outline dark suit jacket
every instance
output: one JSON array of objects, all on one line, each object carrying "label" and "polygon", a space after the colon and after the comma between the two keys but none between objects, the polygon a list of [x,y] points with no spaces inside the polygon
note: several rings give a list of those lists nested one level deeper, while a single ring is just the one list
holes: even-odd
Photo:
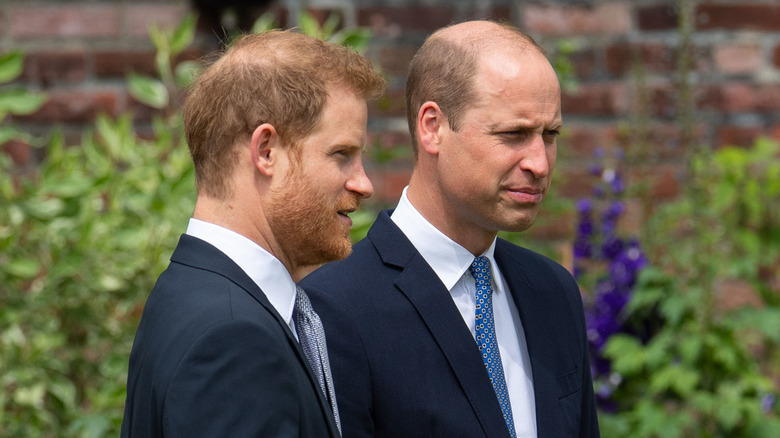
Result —
[{"label": "dark suit jacket", "polygon": [[126,403],[122,432],[124,437],[339,437],[331,410],[292,332],[272,306],[260,288],[226,255],[208,243],[184,234],[171,258],[171,264],[160,276],[146,303],[130,357]]},{"label": "dark suit jacket", "polygon": [[[445,437],[449,438],[510,437],[502,413],[475,341],[447,290],[433,271],[385,211],[381,213],[365,239],[357,244],[352,255],[343,261],[328,264],[306,277],[302,282],[325,325],[344,437]],[[542,256],[499,239],[495,251],[495,259],[510,289],[524,327],[532,366],[538,434],[539,438],[599,437],[590,372],[582,303],[578,288],[572,276],[560,265]]]}]

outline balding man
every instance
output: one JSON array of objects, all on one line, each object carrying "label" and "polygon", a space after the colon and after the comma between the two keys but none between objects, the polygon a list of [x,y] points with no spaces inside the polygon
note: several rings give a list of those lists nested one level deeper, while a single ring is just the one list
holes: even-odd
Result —
[{"label": "balding man", "polygon": [[301,267],[347,257],[351,249],[349,215],[373,189],[362,168],[361,154],[366,142],[367,99],[381,94],[385,81],[375,73],[369,61],[352,50],[293,32],[275,31],[238,38],[196,81],[183,107],[183,125],[196,173],[197,198],[192,219],[173,254],[168,268],[161,274],[146,303],[130,356],[122,437],[339,437],[338,409],[322,327],[304,291],[297,288],[291,275]]},{"label": "balding man", "polygon": [[523,231],[532,225],[549,187],[556,158],[556,138],[562,126],[559,82],[541,47],[514,27],[483,21],[455,24],[431,35],[412,60],[407,86],[407,111],[416,160],[411,180],[395,210],[381,213],[365,239],[356,245],[350,258],[322,267],[302,281],[329,333],[339,333],[328,338],[345,438],[358,437],[529,437],[554,438],[599,436],[581,297],[576,283],[568,271],[550,259],[497,238],[498,231]]}]

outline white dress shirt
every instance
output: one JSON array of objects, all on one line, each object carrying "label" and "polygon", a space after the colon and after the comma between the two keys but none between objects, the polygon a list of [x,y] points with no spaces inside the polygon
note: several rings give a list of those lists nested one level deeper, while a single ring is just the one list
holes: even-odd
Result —
[{"label": "white dress shirt", "polygon": [[[493,304],[496,335],[507,385],[517,437],[536,437],[535,402],[531,366],[523,328],[518,311],[494,258],[495,240],[483,255],[490,260],[493,279]],[[437,229],[418,212],[408,199],[406,187],[391,218],[411,242],[450,292],[453,300],[470,331],[475,337],[476,288],[474,278],[469,269],[475,257],[470,252]]]},{"label": "white dress shirt", "polygon": [[205,241],[214,246],[230,258],[261,288],[271,304],[288,325],[297,338],[293,320],[293,312],[297,290],[296,285],[286,268],[279,260],[263,248],[245,236],[223,227],[191,217],[186,233],[187,234]]}]

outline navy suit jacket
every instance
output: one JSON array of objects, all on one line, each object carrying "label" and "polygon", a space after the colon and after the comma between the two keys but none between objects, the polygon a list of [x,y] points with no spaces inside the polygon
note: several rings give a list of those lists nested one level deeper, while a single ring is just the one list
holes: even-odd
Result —
[{"label": "navy suit jacket", "polygon": [[[476,343],[445,286],[385,211],[381,213],[365,239],[355,245],[353,255],[342,261],[328,264],[309,275],[302,282],[325,326],[344,437],[445,437],[449,438],[510,437]],[[508,285],[523,324],[532,366],[538,434],[540,438],[599,437],[590,371],[582,302],[577,284],[565,268],[547,258],[499,239],[495,249],[495,259]]]},{"label": "navy suit jacket", "polygon": [[160,276],[146,303],[130,357],[126,402],[122,431],[122,437],[339,437],[331,410],[292,332],[270,303],[260,288],[226,255],[208,243],[184,234],[171,258],[171,264]]}]

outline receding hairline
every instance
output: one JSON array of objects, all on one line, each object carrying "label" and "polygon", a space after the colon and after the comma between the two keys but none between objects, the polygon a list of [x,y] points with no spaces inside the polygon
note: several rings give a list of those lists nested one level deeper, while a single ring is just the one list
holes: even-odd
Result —
[{"label": "receding hairline", "polygon": [[531,37],[512,25],[486,20],[478,20],[453,24],[440,29],[429,36],[428,40],[438,40],[445,41],[465,49],[475,50],[477,54],[486,50],[496,50],[503,49],[510,45],[512,49],[529,50],[535,50],[546,57],[546,51]]}]

